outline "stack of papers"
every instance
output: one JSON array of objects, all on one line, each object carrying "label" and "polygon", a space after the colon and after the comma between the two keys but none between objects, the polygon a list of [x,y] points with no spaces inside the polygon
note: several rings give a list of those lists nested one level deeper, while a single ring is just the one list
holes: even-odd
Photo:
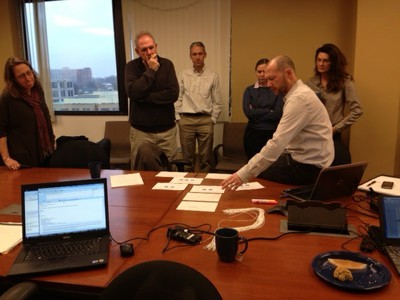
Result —
[{"label": "stack of papers", "polygon": [[6,224],[0,224],[0,254],[4,254],[9,252],[11,250],[22,241],[22,225],[18,225],[14,224],[10,225]]}]

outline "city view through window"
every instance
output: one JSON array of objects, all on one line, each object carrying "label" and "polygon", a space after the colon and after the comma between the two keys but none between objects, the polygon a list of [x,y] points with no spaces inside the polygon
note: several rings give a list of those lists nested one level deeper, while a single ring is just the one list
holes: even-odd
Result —
[{"label": "city view through window", "polygon": [[[45,15],[47,34],[47,42],[54,112],[105,112],[120,111],[119,103],[114,32],[112,0],[65,0],[63,1],[46,1],[45,6]],[[27,22],[28,26],[34,22]]]}]

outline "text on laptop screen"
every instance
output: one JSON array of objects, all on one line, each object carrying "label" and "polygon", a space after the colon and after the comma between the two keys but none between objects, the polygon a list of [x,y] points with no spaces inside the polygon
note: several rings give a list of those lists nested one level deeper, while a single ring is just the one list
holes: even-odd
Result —
[{"label": "text on laptop screen", "polygon": [[106,228],[105,194],[103,183],[89,183],[82,185],[61,186],[40,188],[36,190],[28,190],[24,191],[25,210],[25,231],[26,237],[32,237],[52,235],[94,230],[102,230]]},{"label": "text on laptop screen", "polygon": [[383,197],[382,199],[383,203],[384,215],[385,224],[380,225],[385,227],[386,238],[396,239],[400,239],[400,197]]}]

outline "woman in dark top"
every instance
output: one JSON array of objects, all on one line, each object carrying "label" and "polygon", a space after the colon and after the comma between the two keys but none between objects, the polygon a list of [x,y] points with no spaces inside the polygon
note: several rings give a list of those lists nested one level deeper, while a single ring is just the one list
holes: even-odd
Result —
[{"label": "woman in dark top", "polygon": [[29,62],[23,59],[15,57],[11,57],[6,62],[4,72],[4,77],[6,86],[0,98],[0,152],[3,163],[11,170],[16,170],[24,166],[44,166],[47,158],[54,152],[55,138],[51,122],[49,111],[45,101],[43,89],[36,73]]},{"label": "woman in dark top", "polygon": [[280,95],[276,96],[267,86],[267,81],[265,71],[266,66],[269,60],[266,57],[257,61],[255,68],[257,81],[254,85],[248,86],[245,90],[243,98],[243,109],[244,113],[248,119],[248,123],[244,135],[244,148],[248,159],[250,159],[261,150],[261,149],[273,135],[277,127],[282,114],[283,104],[283,100]]}]

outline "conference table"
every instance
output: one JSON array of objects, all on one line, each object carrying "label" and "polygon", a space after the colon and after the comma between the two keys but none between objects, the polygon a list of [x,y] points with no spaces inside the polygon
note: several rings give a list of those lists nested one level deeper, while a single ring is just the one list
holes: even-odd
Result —
[{"label": "conference table", "polygon": [[[140,172],[144,184],[119,187],[111,187],[110,176],[128,174],[139,172],[124,170],[102,170],[101,176],[108,179],[108,192],[110,227],[112,238],[119,242],[130,240],[134,244],[135,254],[131,257],[121,257],[118,244],[111,241],[109,262],[107,267],[49,275],[33,276],[24,279],[36,281],[42,289],[57,296],[57,290],[71,295],[71,299],[97,299],[102,290],[121,272],[139,263],[152,260],[168,260],[183,263],[197,270],[207,277],[216,287],[224,299],[344,299],[394,298],[400,294],[399,277],[386,256],[376,250],[370,253],[360,253],[380,262],[388,268],[392,276],[389,284],[382,288],[369,291],[356,291],[340,288],[316,276],[311,263],[316,256],[329,251],[350,251],[359,253],[361,238],[353,239],[345,235],[330,235],[314,233],[288,234],[277,239],[282,233],[282,227],[287,217],[276,214],[265,214],[265,223],[258,228],[241,231],[240,235],[249,239],[248,248],[241,261],[227,263],[219,261],[217,252],[206,248],[212,241],[212,235],[205,232],[213,232],[219,227],[243,227],[253,224],[258,213],[272,206],[267,204],[252,204],[252,199],[275,199],[284,204],[286,200],[280,198],[282,189],[290,186],[259,179],[251,180],[261,184],[264,188],[225,192],[222,194],[215,212],[176,210],[192,185],[183,190],[154,190],[154,184],[161,182],[169,182],[172,178],[156,176],[158,172]],[[84,169],[32,168],[10,171],[4,167],[0,167],[0,209],[12,204],[20,204],[20,184],[84,179],[89,177],[89,171]],[[360,234],[365,224],[378,225],[379,221],[371,212],[366,212],[367,202],[355,202],[353,197],[340,199],[334,199],[348,208],[347,215],[348,221]],[[193,246],[167,240],[167,228],[182,224],[204,230],[201,244]],[[6,276],[21,246],[19,245],[10,252],[0,256],[0,286],[8,286],[16,282],[16,278]],[[203,178],[201,185],[219,186],[222,179],[210,179],[203,173],[188,173],[185,177]],[[0,221],[20,221],[20,216],[0,215]],[[250,212],[227,214],[228,209],[240,211],[248,208]]]}]

